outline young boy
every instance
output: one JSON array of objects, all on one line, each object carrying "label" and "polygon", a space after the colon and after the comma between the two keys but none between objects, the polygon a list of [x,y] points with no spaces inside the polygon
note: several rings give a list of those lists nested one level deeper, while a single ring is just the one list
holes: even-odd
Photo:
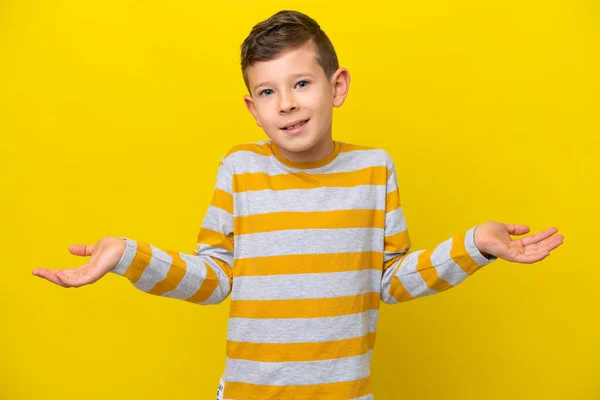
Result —
[{"label": "young boy", "polygon": [[255,26],[241,47],[243,75],[249,94],[244,97],[246,106],[270,140],[233,147],[220,161],[213,198],[198,236],[198,246],[194,255],[162,250],[149,244],[128,238],[104,237],[95,245],[71,245],[71,253],[92,258],[80,268],[63,270],[36,269],[32,273],[65,287],[76,287],[95,282],[108,272],[125,276],[141,291],[200,304],[220,303],[231,293],[231,307],[228,327],[226,367],[217,398],[244,400],[259,399],[373,399],[370,380],[370,362],[374,343],[380,301],[393,304],[449,289],[498,257],[512,262],[533,263],[543,259],[564,240],[554,228],[515,241],[509,236],[529,233],[529,227],[489,221],[460,233],[427,250],[412,250],[400,201],[395,166],[389,154],[384,150],[336,141],[332,139],[332,109],[342,105],[348,93],[350,78],[347,70],[339,67],[332,43],[314,20],[299,12],[282,11]]}]

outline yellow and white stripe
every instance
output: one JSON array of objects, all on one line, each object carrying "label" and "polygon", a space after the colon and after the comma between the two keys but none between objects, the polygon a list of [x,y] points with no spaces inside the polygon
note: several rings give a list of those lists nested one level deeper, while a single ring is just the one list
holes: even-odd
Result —
[{"label": "yellow and white stripe", "polygon": [[376,339],[376,326],[381,301],[391,304],[441,292],[455,286],[491,260],[484,258],[473,243],[474,227],[426,250],[412,250],[399,194],[394,162],[385,150],[336,142],[334,153],[320,162],[299,165],[282,159],[275,145],[269,141],[233,147],[222,159],[218,169],[214,194],[198,236],[198,245],[193,255],[161,250],[144,242],[128,239],[126,252],[113,272],[128,277],[137,288],[149,293],[204,304],[218,303],[231,294],[223,399],[333,399],[372,400],[370,362]]}]

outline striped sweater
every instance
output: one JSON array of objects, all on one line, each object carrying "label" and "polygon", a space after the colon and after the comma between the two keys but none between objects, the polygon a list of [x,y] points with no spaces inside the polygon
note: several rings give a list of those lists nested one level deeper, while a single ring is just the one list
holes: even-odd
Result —
[{"label": "striped sweater", "polygon": [[194,254],[163,250],[149,244],[127,238],[125,254],[111,272],[127,277],[138,289],[151,294],[180,299],[198,304],[220,303],[231,293],[226,352],[226,366],[219,391],[224,399],[248,400],[259,399],[347,399],[362,400],[373,399],[370,376],[370,362],[374,346],[380,301],[393,304],[436,293],[451,288],[497,257],[485,258],[474,244],[474,226],[427,250],[412,250],[398,191],[396,169],[390,156],[385,150],[334,141],[334,152],[318,162],[294,163],[282,157],[275,142],[264,141],[234,147],[221,159],[212,201],[203,220]]}]

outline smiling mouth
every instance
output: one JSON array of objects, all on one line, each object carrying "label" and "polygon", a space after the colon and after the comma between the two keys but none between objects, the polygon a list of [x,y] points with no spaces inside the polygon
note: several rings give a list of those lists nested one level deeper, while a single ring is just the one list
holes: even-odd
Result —
[{"label": "smiling mouth", "polygon": [[295,125],[283,128],[280,129],[285,130],[292,130],[301,126],[305,124],[310,120],[308,119],[307,119]]}]

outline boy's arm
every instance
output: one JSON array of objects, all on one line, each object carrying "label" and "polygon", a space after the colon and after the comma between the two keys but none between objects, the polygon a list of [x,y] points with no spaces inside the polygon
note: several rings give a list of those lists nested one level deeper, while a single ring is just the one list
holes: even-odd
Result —
[{"label": "boy's arm", "polygon": [[221,161],[218,170],[214,194],[199,232],[197,248],[193,255],[169,250],[162,250],[148,243],[127,238],[123,238],[126,242],[126,249],[118,264],[110,271],[114,273],[127,277],[135,287],[150,294],[179,299],[200,304],[215,304],[224,300],[229,294],[231,290],[233,258],[233,214],[232,175],[228,167]]},{"label": "boy's arm", "polygon": [[381,286],[381,299],[386,303],[393,304],[441,292],[455,286],[471,275],[481,267],[492,262],[497,257],[490,255],[484,256],[474,244],[474,233],[476,226],[458,234],[429,249],[410,251],[411,243],[402,209],[398,190],[396,173],[393,161],[389,157],[388,162],[388,172],[385,227],[384,240],[384,259],[383,274]]}]

